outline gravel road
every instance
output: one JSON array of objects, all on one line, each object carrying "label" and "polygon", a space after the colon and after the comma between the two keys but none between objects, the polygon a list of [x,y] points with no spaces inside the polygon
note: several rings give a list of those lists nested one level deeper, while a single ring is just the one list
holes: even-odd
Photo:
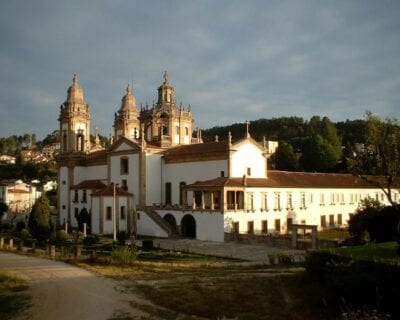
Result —
[{"label": "gravel road", "polygon": [[32,306],[19,318],[37,320],[66,320],[71,319],[104,320],[109,319],[116,315],[128,314],[133,318],[140,318],[145,315],[140,311],[130,307],[129,302],[135,299],[132,293],[128,295],[118,291],[118,282],[110,279],[100,277],[86,270],[61,262],[8,253],[0,252],[0,268],[27,280],[30,287],[28,293],[32,295]]}]

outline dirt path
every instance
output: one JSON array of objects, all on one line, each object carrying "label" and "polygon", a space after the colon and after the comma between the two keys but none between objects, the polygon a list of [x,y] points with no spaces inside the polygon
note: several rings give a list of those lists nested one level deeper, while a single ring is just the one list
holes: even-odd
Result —
[{"label": "dirt path", "polygon": [[0,267],[28,281],[30,288],[28,293],[32,295],[32,306],[20,319],[45,320],[60,320],[77,319],[96,320],[109,319],[119,315],[129,315],[133,320],[148,316],[141,311],[131,308],[130,302],[138,303],[139,299],[135,302],[136,297],[131,293],[127,295],[118,290],[118,282],[97,276],[91,272],[60,262],[8,253],[0,252]]}]

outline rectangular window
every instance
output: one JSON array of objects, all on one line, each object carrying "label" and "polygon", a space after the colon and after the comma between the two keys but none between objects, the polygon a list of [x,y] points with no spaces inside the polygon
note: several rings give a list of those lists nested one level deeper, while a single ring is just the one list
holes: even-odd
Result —
[{"label": "rectangular window", "polygon": [[322,228],[326,228],[326,217],[325,215],[321,215],[320,218],[320,223]]},{"label": "rectangular window", "polygon": [[85,189],[83,190],[82,199],[82,203],[86,203],[87,201],[87,190]]},{"label": "rectangular window", "polygon": [[285,209],[290,210],[294,209],[293,208],[292,199],[292,194],[291,192],[287,192],[287,208]]},{"label": "rectangular window", "polygon": [[180,132],[179,127],[180,126],[176,126],[176,133],[178,136]]},{"label": "rectangular window", "polygon": [[189,131],[188,127],[185,127],[185,135],[188,136],[189,135]]},{"label": "rectangular window", "polygon": [[254,221],[248,221],[247,224],[247,233],[250,234],[254,234]]},{"label": "rectangular window", "polygon": [[312,204],[313,202],[313,195],[311,192],[309,195],[309,203]]},{"label": "rectangular window", "polygon": [[320,196],[320,205],[323,206],[325,205],[325,198],[324,193],[321,193]]},{"label": "rectangular window", "polygon": [[330,196],[331,200],[330,198],[330,204],[333,205],[335,204],[335,194],[333,193],[332,192]]},{"label": "rectangular window", "polygon": [[280,233],[280,228],[281,230],[280,223],[280,219],[275,219],[275,231]]},{"label": "rectangular window", "polygon": [[79,209],[78,208],[74,208],[74,216],[77,220],[79,213]]},{"label": "rectangular window", "polygon": [[126,207],[125,206],[121,206],[120,209],[120,218],[121,220],[125,220],[126,218],[126,210],[125,212]]},{"label": "rectangular window", "polygon": [[268,232],[268,221],[266,220],[262,220],[261,223],[261,230],[262,234],[267,234]]},{"label": "rectangular window", "polygon": [[238,234],[239,232],[239,222],[233,222],[232,225],[232,232]]},{"label": "rectangular window", "polygon": [[221,171],[220,174],[221,177],[224,177],[225,176],[224,171]]},{"label": "rectangular window", "polygon": [[275,196],[274,210],[279,210],[280,212],[281,208],[280,197],[280,192],[275,192],[274,196]]},{"label": "rectangular window", "polygon": [[300,208],[302,209],[306,209],[306,197],[305,192],[301,192],[300,195]]},{"label": "rectangular window", "polygon": [[252,193],[247,193],[247,210],[249,211],[253,211],[254,209],[254,194]]},{"label": "rectangular window", "polygon": [[120,160],[120,173],[123,174],[128,174],[129,172],[129,162],[127,157],[121,157]]},{"label": "rectangular window", "polygon": [[334,226],[334,215],[332,214],[330,215],[329,216],[329,226],[332,227]]},{"label": "rectangular window", "polygon": [[345,198],[344,193],[341,193],[340,196],[340,202],[342,205],[345,204]]},{"label": "rectangular window", "polygon": [[337,223],[340,227],[342,224],[342,214],[338,214],[337,217]]},{"label": "rectangular window", "polygon": [[79,200],[78,190],[75,190],[74,193],[74,198],[73,202],[78,202]]},{"label": "rectangular window", "polygon": [[121,188],[126,191],[128,190],[127,181],[127,179],[122,179],[121,184]]},{"label": "rectangular window", "polygon": [[249,166],[247,169],[247,176],[251,176],[251,169]]},{"label": "rectangular window", "polygon": [[64,209],[65,211],[66,207],[65,205],[64,205],[62,205],[62,209]]},{"label": "rectangular window", "polygon": [[268,196],[267,198],[268,194],[266,193],[262,193],[261,198],[262,203],[261,204],[261,209],[267,211],[268,211]]},{"label": "rectangular window", "polygon": [[106,209],[106,220],[112,220],[112,208],[111,206],[107,206]]}]

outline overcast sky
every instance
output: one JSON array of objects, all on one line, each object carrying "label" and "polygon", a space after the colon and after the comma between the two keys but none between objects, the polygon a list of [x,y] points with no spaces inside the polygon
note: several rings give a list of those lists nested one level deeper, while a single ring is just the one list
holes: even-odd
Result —
[{"label": "overcast sky", "polygon": [[163,71],[168,70],[170,81],[175,88],[177,102],[192,105],[196,126],[206,128],[251,120],[284,116],[300,116],[308,119],[313,115],[327,116],[335,121],[360,118],[369,110],[382,117],[399,117],[400,97],[400,1],[377,0],[343,1],[264,1],[165,1],[53,1],[0,1],[0,137],[13,134],[36,133],[39,139],[58,128],[59,106],[65,101],[67,88],[71,85],[73,73],[77,73],[92,113],[92,129],[97,125],[104,136],[112,131],[113,114],[118,109],[127,84],[133,81],[134,94],[139,104],[156,99],[156,89],[161,84]]}]

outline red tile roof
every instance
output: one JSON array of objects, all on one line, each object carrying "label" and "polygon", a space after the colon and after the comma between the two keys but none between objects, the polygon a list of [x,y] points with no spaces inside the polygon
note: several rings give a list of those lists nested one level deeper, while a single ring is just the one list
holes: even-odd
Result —
[{"label": "red tile roof", "polygon": [[[113,196],[114,194],[114,187],[111,183],[110,185],[106,186],[102,189],[95,192],[91,195],[92,197],[95,196]],[[117,186],[115,188],[115,195],[118,196],[132,196],[133,194]]]},{"label": "red tile roof", "polygon": [[[375,187],[362,179],[353,175],[349,174],[321,173],[297,172],[275,171],[271,169],[268,173],[268,178],[246,178],[245,180],[242,178],[230,178],[222,177],[210,180],[195,183],[187,186],[189,188],[202,188],[235,187],[244,187],[244,180],[247,187],[294,188],[369,188],[374,189]],[[375,179],[379,179],[378,177],[374,177]]]},{"label": "red tile roof", "polygon": [[217,142],[210,142],[194,144],[186,145],[182,145],[169,149],[165,151],[165,158],[167,161],[172,159],[190,157],[200,155],[204,155],[206,156],[212,154],[217,154],[222,155],[227,152],[227,145],[226,141],[221,141]]},{"label": "red tile roof", "polygon": [[98,180],[85,180],[71,187],[71,189],[86,189],[97,190],[102,189],[107,186],[102,181]]}]

